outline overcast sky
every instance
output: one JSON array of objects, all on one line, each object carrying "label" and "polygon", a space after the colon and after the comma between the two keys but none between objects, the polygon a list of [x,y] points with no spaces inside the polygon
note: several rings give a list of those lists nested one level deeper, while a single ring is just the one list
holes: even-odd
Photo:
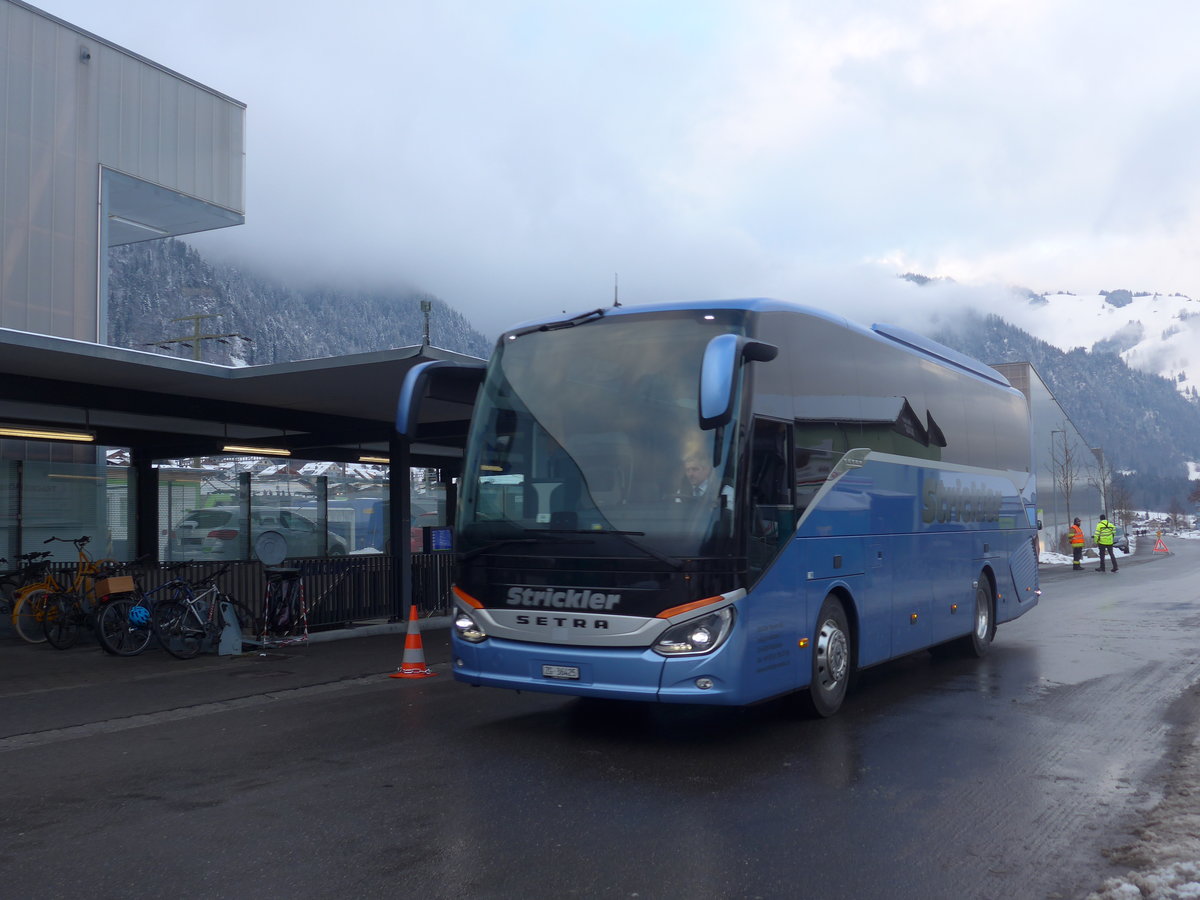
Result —
[{"label": "overcast sky", "polygon": [[1192,0],[865,0],[841,3],[768,0],[397,0],[335,3],[294,0],[34,0],[44,10],[247,103],[247,225],[188,240],[208,256],[234,256],[299,286],[313,279],[416,287],[448,301],[488,335],[528,318],[611,303],[616,274],[624,303],[769,295],[833,308],[865,321],[915,292],[893,278],[898,271],[950,277],[972,287],[1017,284],[1039,291],[1127,289],[1200,294],[1200,4]]}]

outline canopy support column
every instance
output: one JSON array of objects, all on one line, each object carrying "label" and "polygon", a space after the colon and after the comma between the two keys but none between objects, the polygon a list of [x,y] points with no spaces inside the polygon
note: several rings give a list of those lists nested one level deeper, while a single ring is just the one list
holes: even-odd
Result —
[{"label": "canopy support column", "polygon": [[134,549],[134,558],[148,557],[151,562],[159,562],[158,539],[159,529],[158,493],[158,474],[153,465],[152,453],[138,448],[130,448],[130,466],[133,475],[135,536]]},{"label": "canopy support column", "polygon": [[389,440],[390,475],[389,480],[389,527],[392,561],[392,583],[391,590],[394,606],[392,621],[402,621],[406,619],[412,602],[412,557],[410,541],[412,523],[410,490],[411,444],[407,438],[393,432]]}]

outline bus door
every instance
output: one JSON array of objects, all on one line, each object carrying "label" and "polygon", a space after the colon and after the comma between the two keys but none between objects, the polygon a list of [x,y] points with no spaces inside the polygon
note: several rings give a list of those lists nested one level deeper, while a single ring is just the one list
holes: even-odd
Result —
[{"label": "bus door", "polygon": [[790,424],[764,419],[755,419],[753,425],[748,478],[750,513],[748,520],[749,548],[748,557],[752,580],[756,580],[767,568],[790,538],[795,528],[796,512],[792,487],[792,466],[790,462],[792,441]]}]

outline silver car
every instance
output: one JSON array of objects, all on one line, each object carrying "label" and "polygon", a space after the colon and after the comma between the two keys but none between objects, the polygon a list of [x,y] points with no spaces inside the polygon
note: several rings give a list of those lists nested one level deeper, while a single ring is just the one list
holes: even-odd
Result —
[{"label": "silver car", "polygon": [[242,539],[240,510],[236,507],[217,506],[190,511],[172,530],[169,543],[171,558],[178,560],[220,559],[225,560],[244,558],[244,548],[248,546],[252,555],[255,542],[265,533],[276,532],[286,541],[288,557],[314,557],[324,555],[326,540],[330,557],[344,555],[348,551],[344,540],[333,532],[322,532],[312,520],[291,510],[270,508],[253,508],[250,519],[250,540],[248,544]]},{"label": "silver car", "polygon": [[1129,537],[1124,527],[1120,526],[1115,526],[1114,539],[1114,546],[1126,554],[1130,553]]}]

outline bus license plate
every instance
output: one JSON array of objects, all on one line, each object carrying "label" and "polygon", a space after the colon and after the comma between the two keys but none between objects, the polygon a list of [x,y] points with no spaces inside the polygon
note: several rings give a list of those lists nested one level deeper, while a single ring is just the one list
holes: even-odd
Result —
[{"label": "bus license plate", "polygon": [[578,667],[572,666],[550,665],[542,665],[542,676],[546,678],[565,680],[578,680],[580,676],[580,671]]}]

